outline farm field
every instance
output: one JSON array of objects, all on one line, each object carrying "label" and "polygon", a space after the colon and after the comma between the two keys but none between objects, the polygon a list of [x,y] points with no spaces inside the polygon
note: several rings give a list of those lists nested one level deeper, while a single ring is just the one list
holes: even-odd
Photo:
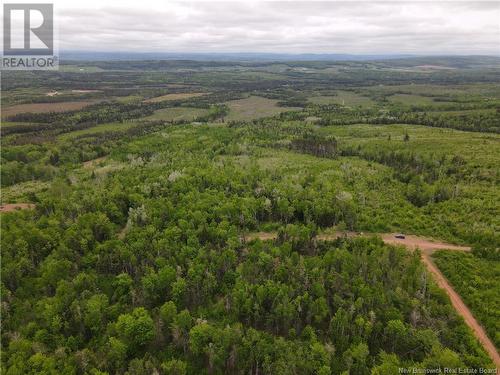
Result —
[{"label": "farm field", "polygon": [[175,108],[170,108],[162,109],[157,111],[153,114],[144,118],[144,120],[154,120],[177,121],[183,120],[192,121],[198,117],[207,115],[210,112],[206,109],[200,108],[177,107]]},{"label": "farm field", "polygon": [[115,123],[103,124],[88,128],[87,129],[77,130],[60,135],[58,138],[62,140],[89,135],[114,131],[123,131],[132,127],[135,125],[133,122],[128,122],[124,123]]},{"label": "farm field", "polygon": [[72,111],[81,109],[85,107],[96,103],[96,101],[71,101],[67,102],[57,102],[43,103],[21,104],[6,107],[2,107],[2,119],[11,117],[21,113],[40,113],[61,112]]},{"label": "farm field", "polygon": [[186,99],[201,96],[206,95],[206,93],[170,93],[172,94],[168,94],[148,99],[145,100],[145,102],[150,103],[154,103],[166,101]]},{"label": "farm field", "polygon": [[228,106],[229,112],[225,119],[229,121],[251,120],[276,115],[282,112],[294,110],[294,108],[279,107],[277,104],[279,101],[255,96],[248,97],[248,98],[230,101],[225,104]]},{"label": "farm field", "polygon": [[[477,332],[483,332],[498,347],[498,271],[500,236],[500,111],[500,58],[483,67],[479,57],[440,58],[365,61],[301,61],[90,61],[64,62],[60,72],[6,74],[2,79],[2,103],[16,103],[18,120],[2,122],[1,161],[2,374],[101,374],[323,374],[390,375],[402,368],[495,368],[498,359]],[[96,91],[77,95],[102,95],[97,104],[68,111],[28,112],[49,92],[81,91],[83,86]],[[466,313],[471,314],[479,329],[472,329]],[[164,94],[175,87],[189,92]],[[455,294],[464,304],[458,309]]]},{"label": "farm field", "polygon": [[60,71],[64,72],[75,73],[94,73],[98,72],[103,71],[103,69],[97,66],[90,66],[84,65],[86,66],[72,65],[65,65],[67,64],[60,66]]},{"label": "farm field", "polygon": [[408,94],[394,94],[389,97],[389,100],[396,103],[400,103],[408,105],[427,105],[432,104],[435,102],[431,98],[418,95]]},{"label": "farm field", "polygon": [[140,95],[130,95],[126,96],[116,97],[115,99],[118,103],[127,104],[131,103],[135,103],[139,102],[143,100],[143,97]]},{"label": "farm field", "polygon": [[368,97],[357,94],[353,92],[345,91],[337,91],[335,96],[315,96],[308,99],[311,103],[323,105],[328,104],[341,104],[349,106],[355,106],[368,107],[372,106],[376,103]]}]

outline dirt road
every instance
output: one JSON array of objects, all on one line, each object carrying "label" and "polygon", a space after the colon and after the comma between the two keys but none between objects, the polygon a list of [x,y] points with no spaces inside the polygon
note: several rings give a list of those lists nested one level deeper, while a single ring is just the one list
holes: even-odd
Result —
[{"label": "dirt road", "polygon": [[464,303],[461,298],[448,282],[445,277],[434,263],[431,256],[432,252],[426,251],[422,251],[422,261],[426,266],[428,271],[433,275],[435,280],[439,287],[445,291],[449,297],[453,306],[458,313],[458,314],[462,316],[465,322],[471,329],[484,348],[497,368],[500,367],[500,357],[493,342],[490,340],[482,326],[476,320],[469,309]]},{"label": "dirt road", "polygon": [[[411,250],[420,249],[422,256],[422,260],[427,269],[433,276],[438,286],[446,292],[450,299],[453,307],[471,329],[476,338],[478,339],[489,356],[498,369],[500,366],[500,356],[493,342],[490,340],[482,326],[479,324],[461,298],[434,263],[431,256],[434,251],[443,249],[457,251],[471,251],[470,247],[459,246],[422,237],[411,235],[405,235],[405,238],[396,238],[394,233],[384,233],[378,234],[386,244],[395,245],[401,245]],[[351,238],[355,237],[377,235],[372,233],[362,234],[354,232],[337,232],[329,234],[318,234],[317,239],[326,241],[333,240],[340,237],[347,237]],[[277,233],[273,232],[258,232],[245,235],[246,240],[258,239],[265,240],[277,239]]]},{"label": "dirt road", "polygon": [[401,245],[413,250],[418,248],[423,251],[429,252],[431,253],[436,250],[442,250],[444,249],[458,251],[469,251],[472,249],[470,247],[460,246],[454,245],[447,243],[436,241],[422,237],[413,235],[405,235],[405,239],[396,238],[394,233],[385,233],[380,235],[386,244],[397,245]]}]

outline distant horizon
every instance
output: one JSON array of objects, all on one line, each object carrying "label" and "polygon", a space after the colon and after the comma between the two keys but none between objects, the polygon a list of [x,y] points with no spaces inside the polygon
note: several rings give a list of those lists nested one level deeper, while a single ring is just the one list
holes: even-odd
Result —
[{"label": "distant horizon", "polygon": [[226,61],[253,62],[264,61],[268,62],[277,61],[301,61],[308,62],[319,61],[346,62],[350,61],[357,62],[386,60],[411,59],[466,58],[471,58],[500,59],[500,55],[474,55],[456,54],[436,55],[397,54],[358,54],[336,53],[298,53],[244,52],[149,52],[127,51],[98,51],[69,50],[60,52],[61,61],[96,60],[159,60],[218,61]]},{"label": "distant horizon", "polygon": [[430,53],[417,54],[411,53],[400,53],[396,52],[392,53],[381,53],[361,52],[357,53],[339,52],[285,52],[247,51],[201,51],[196,52],[184,51],[171,51],[167,50],[163,51],[154,51],[146,50],[142,51],[130,50],[88,50],[69,49],[65,50],[61,50],[60,53],[85,53],[108,54],[161,54],[184,55],[188,54],[199,55],[213,54],[220,55],[301,55],[320,55],[343,56],[394,56],[417,57],[492,57],[500,57],[500,53],[496,54],[468,53],[438,53],[434,54]]}]

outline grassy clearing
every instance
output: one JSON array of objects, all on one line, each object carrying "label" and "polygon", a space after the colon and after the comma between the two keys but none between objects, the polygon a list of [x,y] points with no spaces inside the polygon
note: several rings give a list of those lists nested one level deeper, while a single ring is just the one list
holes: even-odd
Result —
[{"label": "grassy clearing", "polygon": [[[422,214],[421,210],[407,201],[404,195],[401,183],[391,178],[392,173],[390,168],[377,163],[371,162],[354,157],[344,157],[337,159],[327,159],[285,150],[267,149],[258,149],[257,158],[237,156],[232,157],[234,162],[249,170],[255,164],[261,169],[282,181],[287,190],[300,197],[308,190],[317,195],[317,199],[333,194],[339,194],[352,197],[350,202],[363,202],[363,211],[358,218],[358,225],[361,230],[371,232],[396,232],[401,231],[426,235],[433,233],[433,219]],[[311,184],[307,189],[300,183],[307,178]],[[323,205],[330,204],[324,200]],[[335,203],[331,202],[332,208]]]},{"label": "grassy clearing", "polygon": [[109,173],[120,170],[128,166],[128,164],[111,159],[108,157],[101,157],[95,159],[84,162],[80,171],[92,172],[96,176],[100,178],[105,177]]},{"label": "grassy clearing", "polygon": [[155,120],[176,121],[185,120],[190,121],[195,119],[198,117],[205,115],[209,112],[207,109],[187,107],[177,107],[173,108],[169,108],[163,109],[157,111],[152,115],[142,118],[148,120]]},{"label": "grassy clearing", "polygon": [[86,169],[93,169],[97,166],[104,163],[105,162],[107,158],[105,157],[100,157],[98,158],[86,161],[83,164],[83,168]]},{"label": "grassy clearing", "polygon": [[[338,137],[343,142],[356,146],[360,145],[364,147],[383,148],[394,151],[403,150],[410,150],[416,153],[420,153],[440,155],[460,155],[473,165],[493,171],[500,163],[500,135],[493,134],[461,131],[452,129],[438,128],[414,125],[354,125],[350,126],[333,126],[320,129],[324,133]],[[409,142],[404,142],[405,133],[409,135]],[[485,153],[484,150],[491,150]]]},{"label": "grassy clearing", "polygon": [[168,94],[148,99],[144,100],[144,102],[149,103],[153,103],[166,101],[179,100],[187,99],[200,96],[206,95],[208,93],[203,93],[197,92],[199,93],[176,93]]},{"label": "grassy clearing", "polygon": [[139,102],[144,99],[143,98],[141,95],[127,95],[129,96],[116,97],[115,100],[120,103],[124,104],[128,104],[138,102]]},{"label": "grassy clearing", "polygon": [[59,66],[59,70],[60,72],[79,73],[95,73],[104,71],[105,70],[96,66],[87,66],[69,65],[65,65],[63,64]]},{"label": "grassy clearing", "polygon": [[110,131],[123,131],[130,128],[136,124],[133,122],[129,122],[121,123],[115,122],[117,123],[112,123],[104,124],[89,128],[75,131],[69,133],[65,133],[59,136],[58,139],[63,140],[74,138],[81,135],[99,133]]},{"label": "grassy clearing", "polygon": [[[267,150],[259,152],[258,166],[278,176],[290,176],[289,189],[300,189],[296,182],[305,174],[310,174],[320,181],[327,181],[338,191],[345,191],[352,195],[357,202],[362,202],[363,209],[358,218],[359,229],[368,231],[403,232],[412,233],[455,241],[473,231],[480,233],[493,233],[500,225],[494,214],[499,211],[496,189],[489,181],[484,183],[463,181],[458,184],[459,197],[424,207],[416,207],[407,200],[405,194],[405,184],[393,179],[393,169],[371,161],[361,160],[355,157],[343,157],[336,160],[324,159],[282,150]],[[360,144],[364,148],[399,150],[410,148],[415,155],[434,153],[437,159],[442,156],[463,155],[468,160],[467,168],[476,172],[480,176],[492,178],[497,170],[499,152],[492,151],[489,155],[478,155],[481,147],[490,147],[491,151],[499,148],[498,137],[492,139],[485,135],[479,135],[456,131],[441,132],[437,129],[424,127],[386,126],[375,127],[365,126],[341,127],[328,128],[330,136],[334,134],[341,144]],[[410,135],[410,142],[404,142],[405,127]],[[251,165],[250,161],[243,159],[237,161]],[[392,135],[392,141],[387,139],[388,134]],[[441,224],[448,223],[448,227]]]},{"label": "grassy clearing", "polygon": [[32,123],[25,122],[21,122],[5,121],[2,120],[0,123],[0,128],[6,128],[14,126],[25,125],[31,125]]},{"label": "grassy clearing", "polygon": [[2,118],[6,118],[17,114],[24,113],[38,113],[61,112],[79,110],[90,105],[97,103],[99,101],[93,100],[88,100],[84,101],[72,101],[64,102],[42,103],[20,104],[6,107],[2,108]]},{"label": "grassy clearing", "polygon": [[465,115],[481,114],[483,115],[494,114],[496,110],[497,109],[473,109],[469,110],[448,110],[442,111],[436,110],[428,111],[427,114],[430,115],[448,115],[451,117],[455,117]]},{"label": "grassy clearing", "polygon": [[[464,167],[469,177],[458,182],[455,187],[459,193],[457,198],[419,208],[404,204],[406,214],[399,207],[389,200],[386,208],[393,206],[390,210],[386,211],[388,222],[392,221],[390,217],[394,217],[394,224],[401,224],[401,228],[410,228],[412,232],[436,237],[448,240],[463,237],[472,232],[494,235],[500,227],[500,220],[496,214],[499,210],[497,186],[493,182],[498,180],[498,166],[500,162],[500,135],[467,132],[448,129],[433,128],[411,125],[354,125],[349,127],[336,126],[320,129],[323,134],[336,136],[341,147],[350,146],[354,148],[360,147],[367,152],[410,152],[418,158],[432,155],[433,159],[460,157],[464,160]],[[438,222],[450,223],[450,231],[443,231]],[[405,189],[404,184],[393,192],[400,195]],[[405,134],[409,134],[409,142],[404,141]],[[381,185],[374,185],[381,192]],[[400,212],[393,216],[392,212]]]},{"label": "grassy clearing", "polygon": [[5,213],[9,212],[13,212],[21,210],[31,209],[35,209],[35,205],[31,203],[9,203],[5,204],[3,203],[0,207],[0,212],[5,212]]},{"label": "grassy clearing", "polygon": [[261,97],[253,96],[248,97],[248,98],[230,101],[225,103],[229,106],[230,111],[226,118],[229,121],[242,121],[277,115],[282,112],[293,110],[298,110],[298,108],[290,107],[281,107],[277,106],[278,101]]},{"label": "grassy clearing", "polygon": [[349,91],[337,91],[335,96],[317,96],[309,98],[310,103],[325,105],[328,104],[340,104],[348,106],[355,106],[368,107],[374,105],[375,103],[372,99]]},{"label": "grassy clearing", "polygon": [[2,186],[2,194],[1,198],[2,202],[21,202],[25,201],[29,199],[28,195],[36,193],[46,189],[50,186],[50,182],[34,181],[26,181],[10,186],[6,187]]},{"label": "grassy clearing", "polygon": [[46,92],[50,91],[50,89],[41,87],[37,88],[15,88],[8,90],[4,90],[2,86],[2,98],[1,96],[2,112],[8,106],[22,103],[31,102],[33,98],[38,97],[45,96]]},{"label": "grassy clearing", "polygon": [[410,94],[396,94],[389,97],[389,101],[406,105],[428,105],[433,104],[435,103],[431,97],[427,97],[418,95]]},{"label": "grassy clearing", "polygon": [[417,84],[391,85],[381,85],[361,88],[362,91],[372,94],[379,94],[381,93],[386,95],[399,94],[419,95],[429,97],[438,97],[447,96],[451,97],[467,95],[479,96],[493,98],[500,98],[500,89],[494,84],[473,84],[457,85]]}]

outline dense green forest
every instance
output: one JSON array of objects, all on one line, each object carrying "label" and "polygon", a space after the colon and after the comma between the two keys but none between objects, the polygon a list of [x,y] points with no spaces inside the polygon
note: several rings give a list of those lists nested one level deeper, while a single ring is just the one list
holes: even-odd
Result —
[{"label": "dense green forest", "polygon": [[[497,347],[500,347],[500,302],[498,296],[500,277],[500,264],[498,254],[496,255],[496,259],[490,259],[490,252],[476,256],[469,254],[442,251],[435,254],[435,260],[439,267],[461,295],[463,295],[466,302],[473,310],[477,317],[485,327],[489,335],[494,341]],[[485,254],[488,258],[484,259]]]},{"label": "dense green forest", "polygon": [[[245,63],[215,62],[67,62],[59,72],[12,72],[2,78],[2,204],[33,203],[35,208],[1,212],[2,373],[16,374],[398,374],[398,368],[492,367],[489,357],[422,264],[419,251],[386,245],[376,233],[398,232],[416,234],[474,247],[472,254],[436,253],[436,262],[498,345],[498,285],[500,125],[500,68],[462,59],[440,61],[455,69],[407,72],[407,64],[418,67],[422,61]],[[365,237],[320,241],[315,235],[330,231],[369,233]],[[278,232],[277,239],[251,239],[254,232]],[[75,102],[87,103],[79,109],[64,110]]]}]

